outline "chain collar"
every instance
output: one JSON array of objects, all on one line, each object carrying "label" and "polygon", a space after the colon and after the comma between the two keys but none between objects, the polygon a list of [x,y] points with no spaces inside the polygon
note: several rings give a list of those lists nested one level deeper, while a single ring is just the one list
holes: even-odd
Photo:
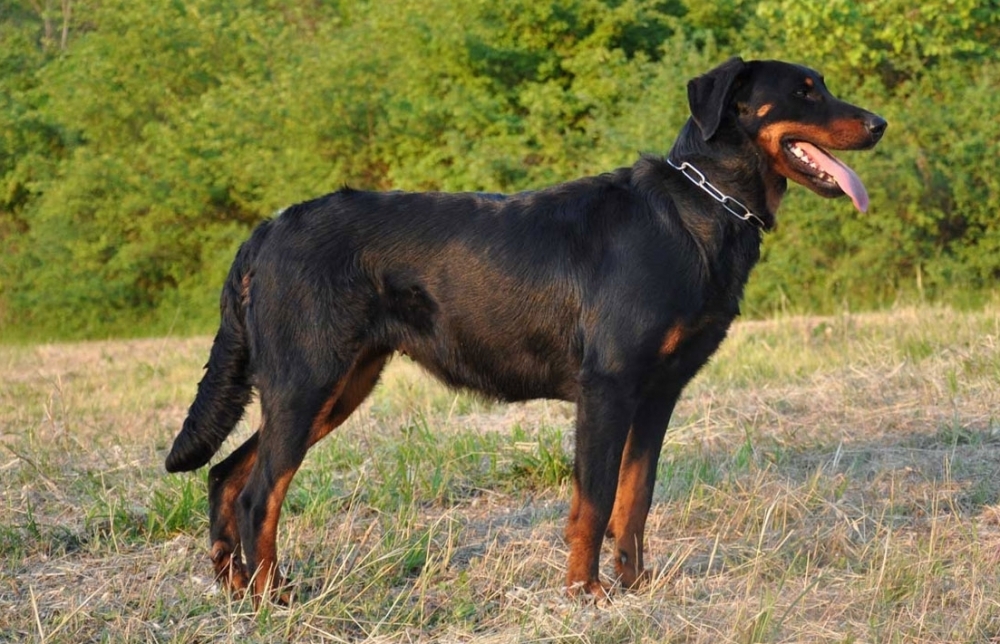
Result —
[{"label": "chain collar", "polygon": [[666,160],[669,165],[679,171],[696,186],[700,188],[718,202],[727,210],[738,219],[752,224],[763,230],[766,226],[764,221],[752,212],[742,203],[718,190],[713,184],[708,181],[702,172],[688,162],[683,162],[679,165],[667,156]]}]

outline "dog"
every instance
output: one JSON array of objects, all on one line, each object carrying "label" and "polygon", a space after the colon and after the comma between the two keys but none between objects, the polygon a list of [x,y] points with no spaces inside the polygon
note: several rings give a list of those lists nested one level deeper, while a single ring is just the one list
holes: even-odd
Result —
[{"label": "dog", "polygon": [[632,167],[518,194],[367,192],[347,188],[294,206],[258,226],[239,250],[221,293],[221,323],[198,392],[165,463],[167,472],[196,470],[208,462],[240,419],[255,387],[263,410],[260,429],[209,471],[210,543],[216,577],[233,591],[284,602],[290,598],[277,566],[276,531],[285,494],[308,449],[348,418],[370,393],[391,355],[403,352],[449,386],[471,389],[506,402],[550,397],[577,404],[572,496],[565,536],[569,549],[565,584],[571,593],[604,593],[613,588],[599,577],[600,550],[605,536],[614,540],[616,582],[631,588],[646,580],[643,541],[661,446],[671,413],[683,389],[720,345],[738,312],[744,288],[790,179],[827,198],[846,195],[864,212],[869,199],[858,175],[826,150],[869,150],[880,140],[888,124],[882,117],[833,97],[818,72],[789,62],[731,59],[687,84],[690,116],[666,157],[642,155]]}]

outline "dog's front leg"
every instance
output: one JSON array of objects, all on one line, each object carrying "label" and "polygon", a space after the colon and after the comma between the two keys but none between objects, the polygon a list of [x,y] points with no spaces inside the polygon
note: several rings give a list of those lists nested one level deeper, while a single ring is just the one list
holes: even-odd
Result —
[{"label": "dog's front leg", "polygon": [[570,550],[567,574],[567,590],[572,594],[583,592],[595,594],[608,591],[599,579],[599,559],[602,542],[614,504],[622,454],[636,404],[619,378],[603,374],[590,374],[581,379],[581,394],[578,402],[574,475],[574,491],[565,538]]},{"label": "dog's front leg", "polygon": [[615,503],[608,529],[608,535],[614,537],[616,549],[615,566],[619,578],[625,587],[635,588],[651,576],[644,566],[643,547],[645,526],[652,499],[658,461],[663,440],[680,389],[672,384],[651,391],[638,406],[623,454]]}]

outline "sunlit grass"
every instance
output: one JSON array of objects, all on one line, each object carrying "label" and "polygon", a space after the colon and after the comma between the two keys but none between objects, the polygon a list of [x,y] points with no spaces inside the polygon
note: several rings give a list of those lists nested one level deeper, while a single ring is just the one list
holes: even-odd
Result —
[{"label": "sunlit grass", "polygon": [[[597,606],[566,599],[561,590],[567,551],[561,539],[570,493],[573,406],[550,402],[505,406],[441,387],[405,360],[396,360],[363,410],[311,451],[286,500],[279,537],[280,558],[298,593],[293,606],[254,612],[248,602],[229,599],[213,585],[208,546],[204,473],[171,476],[162,472],[162,460],[194,392],[209,345],[208,339],[111,342],[0,349],[0,641],[373,641],[748,642],[989,641],[1000,634],[1000,312],[958,313],[944,309],[908,309],[890,313],[741,323],[691,386],[678,408],[664,448],[646,537],[653,583]],[[253,407],[224,451],[246,438],[260,417]],[[610,548],[603,563],[610,577]]]}]

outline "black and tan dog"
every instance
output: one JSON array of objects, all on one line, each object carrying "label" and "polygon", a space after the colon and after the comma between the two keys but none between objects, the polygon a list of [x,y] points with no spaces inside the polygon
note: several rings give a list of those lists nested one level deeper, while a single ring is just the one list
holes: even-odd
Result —
[{"label": "black and tan dog", "polygon": [[880,117],[832,97],[817,71],[777,61],[745,62],[735,57],[687,85],[691,114],[667,158],[644,156],[631,167],[533,192],[508,195],[341,191],[294,206],[258,227],[238,253],[222,292],[220,327],[196,399],[165,463],[168,471],[194,470],[206,464],[239,420],[255,386],[259,393],[264,421],[256,433],[209,472],[211,557],[218,577],[236,591],[251,586],[255,599],[284,584],[277,572],[276,531],[283,498],[308,449],[346,419],[370,393],[389,357],[402,351],[450,386],[466,387],[506,401],[549,397],[577,403],[574,491],[566,531],[569,553],[566,583],[571,590],[600,592],[599,555],[605,533],[614,538],[616,571],[622,585],[632,586],[644,579],[643,538],[663,436],[679,394],[723,340],[738,311],[744,287],[790,179],[827,198],[848,194],[860,210],[867,208],[867,195],[857,175],[825,150],[867,149],[879,142],[887,123]]}]

